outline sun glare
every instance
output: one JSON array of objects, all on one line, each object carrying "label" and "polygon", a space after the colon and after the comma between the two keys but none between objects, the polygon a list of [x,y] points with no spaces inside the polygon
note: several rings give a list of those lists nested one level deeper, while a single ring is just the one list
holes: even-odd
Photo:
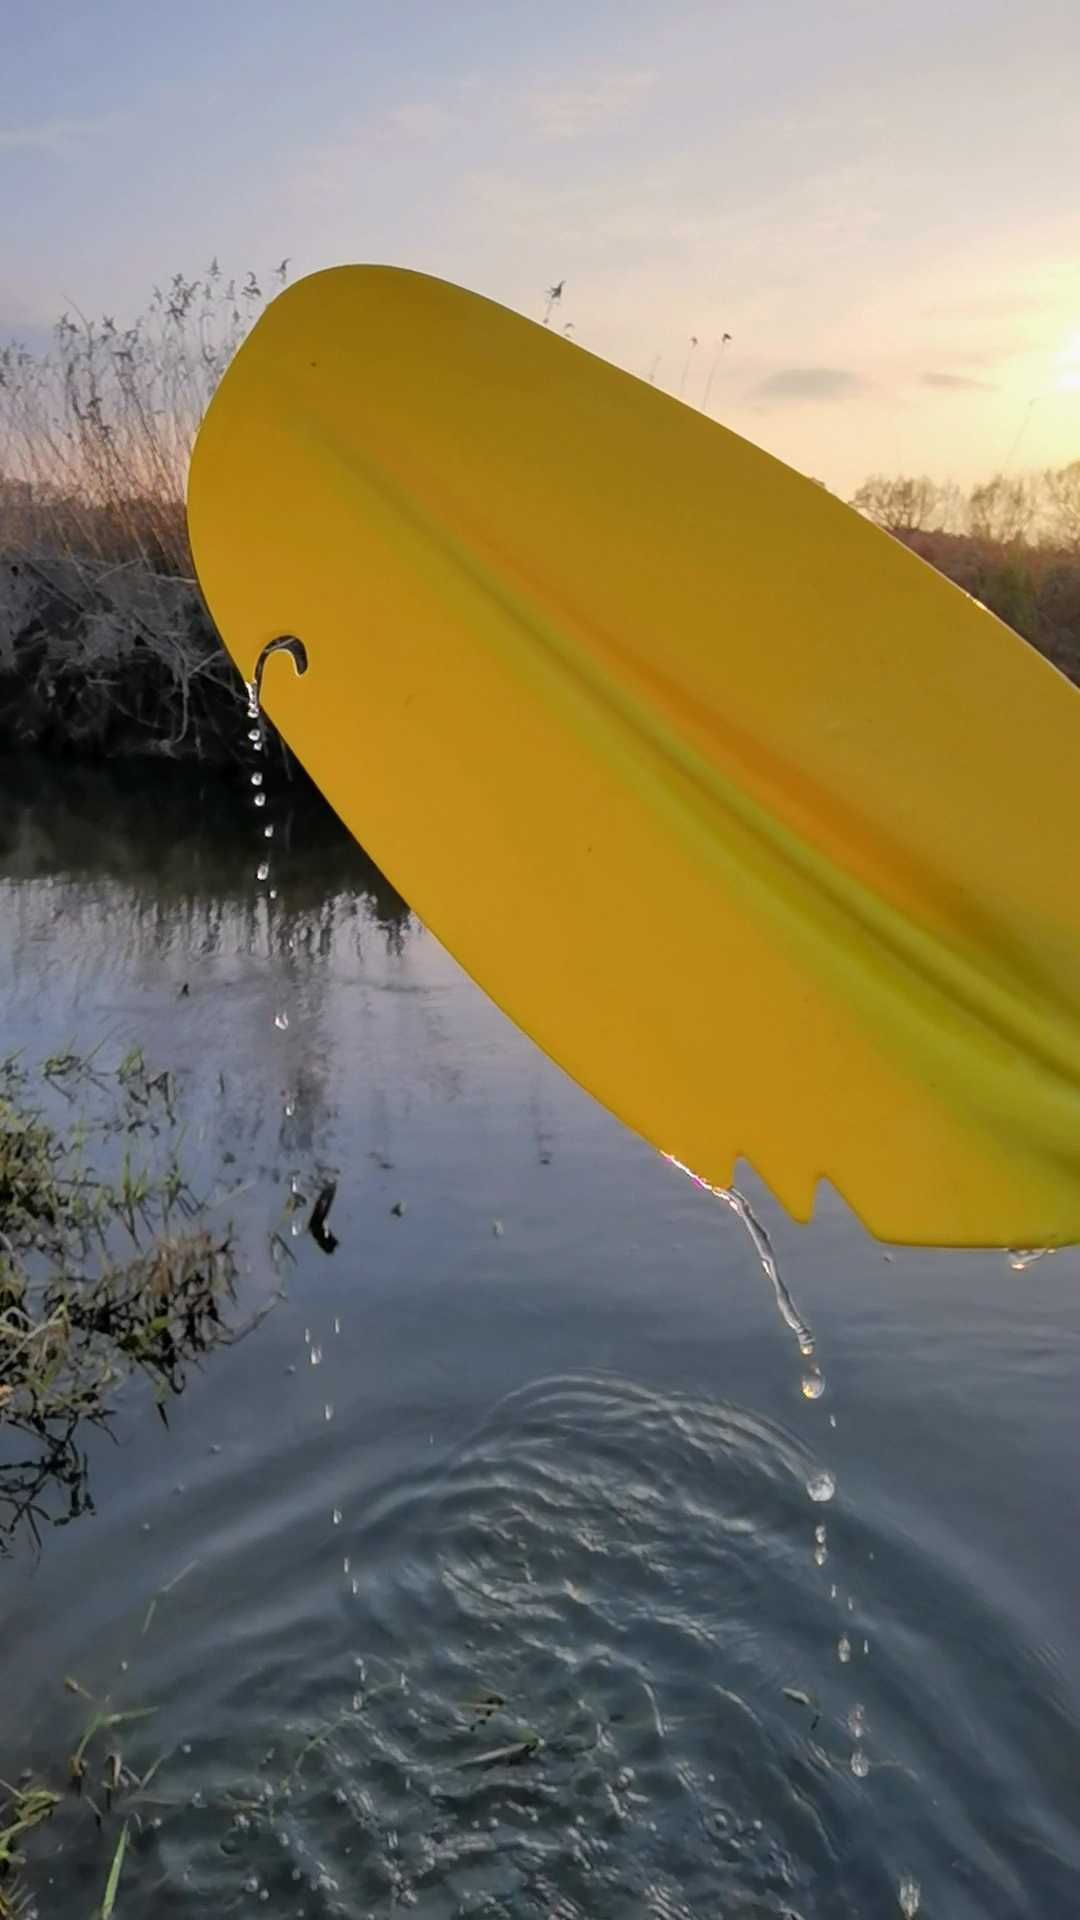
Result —
[{"label": "sun glare", "polygon": [[1080,391],[1080,330],[1075,330],[1067,339],[1058,356],[1058,360],[1061,371],[1056,383],[1060,391]]}]

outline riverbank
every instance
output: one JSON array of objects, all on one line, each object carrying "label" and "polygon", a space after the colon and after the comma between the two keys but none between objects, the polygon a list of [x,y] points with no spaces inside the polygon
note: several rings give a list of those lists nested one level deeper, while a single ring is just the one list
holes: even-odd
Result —
[{"label": "riverbank", "polygon": [[[172,276],[129,327],[64,315],[43,355],[12,344],[0,348],[0,752],[34,751],[96,759],[155,757],[210,766],[234,766],[246,755],[240,685],[202,600],[194,575],[183,503],[191,446],[220,377],[263,309],[285,283],[285,262],[270,275],[227,278],[216,261],[199,277]],[[1080,464],[1079,460],[1059,470],[1020,476],[997,475],[967,491],[923,477],[871,475],[850,503],[978,598],[1080,684]]]},{"label": "riverbank", "polygon": [[159,571],[139,557],[119,561],[72,555],[5,557],[0,568],[0,750],[78,754],[98,758],[156,755],[225,766],[239,757],[243,738],[238,678],[212,626],[194,578]]},{"label": "riverbank", "polygon": [[[0,558],[0,752],[37,752],[99,759],[157,757],[225,768],[242,760],[245,750],[240,683],[190,574],[164,570],[138,555],[118,558],[70,553],[53,556],[10,552]],[[1080,685],[1080,554],[915,528],[895,530],[898,537],[1024,636],[1072,680]]]}]

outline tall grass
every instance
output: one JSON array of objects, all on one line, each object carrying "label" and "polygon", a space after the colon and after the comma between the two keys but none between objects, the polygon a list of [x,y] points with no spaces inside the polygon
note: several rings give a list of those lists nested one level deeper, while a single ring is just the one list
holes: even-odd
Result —
[{"label": "tall grass", "polygon": [[242,283],[226,280],[216,260],[201,278],[189,279],[177,273],[165,288],[156,288],[147,309],[126,329],[109,316],[96,320],[68,312],[55,327],[50,350],[39,356],[13,343],[0,350],[0,549],[114,565],[134,561],[170,576],[192,577],[183,508],[188,460],[194,437],[221,374],[268,300],[285,282],[284,268],[275,272],[266,290],[253,272]]},{"label": "tall grass", "polygon": [[194,437],[221,374],[268,300],[285,282],[283,267],[264,282],[251,272],[240,282],[226,278],[216,261],[197,279],[175,274],[130,326],[69,312],[56,324],[48,350],[38,355],[14,343],[0,349],[0,744],[169,753],[228,760],[234,753],[235,678],[198,593],[188,544],[184,504],[187,468]]}]

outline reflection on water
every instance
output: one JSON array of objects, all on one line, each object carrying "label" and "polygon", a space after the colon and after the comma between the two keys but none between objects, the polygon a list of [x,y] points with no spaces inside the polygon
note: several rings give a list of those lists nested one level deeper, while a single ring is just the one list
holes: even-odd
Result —
[{"label": "reflection on water", "polygon": [[[288,1293],[250,1339],[207,1365],[164,1432],[136,1394],[116,1438],[90,1450],[97,1511],[0,1572],[6,1666],[2,1775],[57,1770],[85,1727],[86,1702],[62,1688],[65,1673],[116,1710],[155,1709],[92,1748],[88,1789],[98,1800],[112,1745],[147,1787],[127,1794],[132,1836],[122,1882],[124,1916],[233,1912],[603,1920],[948,1915],[950,1920],[1042,1920],[1075,1907],[1080,1713],[1073,1457],[1080,1435],[1075,1254],[1014,1271],[1006,1257],[885,1254],[835,1205],[807,1232],[792,1228],[752,1179],[744,1183],[785,1292],[766,1286],[744,1224],[600,1114],[490,1008],[322,811],[277,801],[278,925],[254,897],[250,807],[162,770],[121,781],[20,767],[0,797],[0,921],[6,1046],[138,1042],[177,1073],[189,1155],[244,1247],[247,1305]],[[83,1914],[99,1903],[119,1823],[68,1797],[37,1855],[41,1912]],[[322,1168],[336,1170],[333,1259],[302,1234],[282,1268],[271,1251],[294,1181],[309,1195]],[[827,1357],[828,1393],[807,1395],[808,1361],[776,1319],[778,1304]]]}]

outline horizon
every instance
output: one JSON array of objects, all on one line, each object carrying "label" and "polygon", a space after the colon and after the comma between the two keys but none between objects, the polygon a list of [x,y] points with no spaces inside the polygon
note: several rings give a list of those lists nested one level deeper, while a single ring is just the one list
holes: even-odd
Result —
[{"label": "horizon", "polygon": [[1080,19],[1054,0],[1039,0],[1022,19],[1000,0],[967,1],[946,21],[921,0],[900,20],[839,0],[812,19],[787,0],[764,0],[754,10],[686,3],[676,25],[654,0],[601,0],[584,20],[563,1],[508,14],[495,0],[473,0],[451,16],[428,0],[362,5],[315,0],[300,15],[280,0],[237,0],[226,16],[197,0],[182,20],[118,0],[94,20],[67,0],[43,16],[18,0],[7,54],[12,97],[0,120],[0,164],[5,178],[0,333],[41,351],[63,310],[130,320],[174,270],[196,278],[216,255],[227,273],[267,272],[288,256],[290,279],[353,259],[408,266],[459,282],[539,321],[549,287],[565,284],[551,320],[586,349],[709,411],[727,426],[846,497],[872,472],[921,474],[959,484],[1062,465],[1080,456],[1080,224],[1071,187],[1080,170],[1080,133],[1070,99]]}]

